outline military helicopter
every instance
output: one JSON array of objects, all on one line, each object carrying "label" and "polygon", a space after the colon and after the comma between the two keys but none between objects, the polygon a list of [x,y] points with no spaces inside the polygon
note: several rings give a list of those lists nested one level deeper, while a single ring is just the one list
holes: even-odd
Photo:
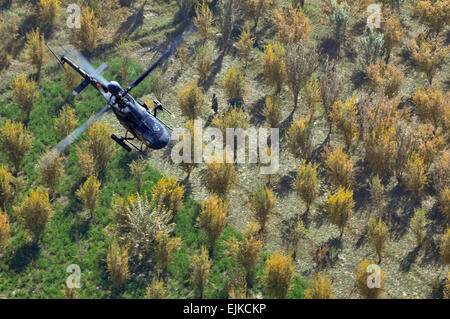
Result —
[{"label": "military helicopter", "polygon": [[[82,125],[56,145],[50,153],[52,157],[58,156],[78,137],[94,122],[107,112],[112,110],[122,126],[127,130],[125,136],[121,137],[112,134],[111,138],[124,149],[129,152],[134,148],[145,155],[144,148],[157,149],[163,148],[169,143],[170,137],[168,130],[172,130],[172,128],[156,116],[158,111],[166,111],[173,116],[173,114],[161,104],[161,102],[155,99],[152,110],[142,101],[136,100],[129,94],[132,89],[138,85],[159,65],[173,53],[176,48],[183,40],[183,33],[174,42],[170,48],[149,68],[124,90],[117,81],[107,81],[101,74],[109,67],[103,62],[96,70],[84,56],[73,48],[62,47],[65,53],[59,56],[47,45],[48,48],[63,68],[67,64],[85,79],[71,92],[76,96],[88,86],[91,85],[102,94],[107,102],[107,106],[102,109]],[[137,147],[132,141],[141,141],[141,146]],[[196,30],[192,28],[187,32],[187,36]],[[78,61],[79,65],[74,62],[74,60]]]}]

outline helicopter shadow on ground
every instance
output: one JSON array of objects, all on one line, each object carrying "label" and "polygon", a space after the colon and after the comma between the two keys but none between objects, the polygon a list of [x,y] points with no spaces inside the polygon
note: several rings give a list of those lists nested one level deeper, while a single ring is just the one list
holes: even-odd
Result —
[{"label": "helicopter shadow on ground", "polygon": [[9,264],[9,268],[16,273],[21,273],[33,260],[37,259],[40,253],[40,248],[38,243],[27,243],[16,250],[15,254],[11,258]]}]

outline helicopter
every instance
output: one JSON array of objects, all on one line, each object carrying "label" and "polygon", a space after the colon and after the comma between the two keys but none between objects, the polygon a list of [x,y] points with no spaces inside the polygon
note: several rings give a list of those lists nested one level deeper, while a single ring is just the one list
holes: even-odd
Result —
[{"label": "helicopter", "polygon": [[[62,47],[65,53],[58,56],[46,43],[49,50],[63,68],[68,65],[79,74],[83,77],[83,81],[73,90],[72,94],[76,96],[90,85],[100,92],[107,102],[107,105],[82,125],[56,145],[49,154],[53,157],[58,156],[78,137],[93,123],[103,115],[110,111],[114,113],[119,122],[126,130],[125,136],[119,137],[114,134],[110,135],[112,139],[129,153],[134,148],[145,156],[146,154],[144,149],[162,149],[170,142],[170,135],[168,131],[173,129],[156,115],[158,111],[165,111],[174,116],[170,111],[163,106],[161,102],[156,99],[153,101],[154,105],[152,109],[143,101],[134,99],[129,93],[134,88],[138,85],[159,65],[170,56],[183,40],[183,33],[173,42],[171,47],[150,67],[125,89],[116,81],[108,81],[101,75],[108,67],[106,63],[102,63],[96,70],[82,54],[72,48],[69,49]],[[141,143],[140,147],[136,146],[132,141],[137,141]],[[189,34],[196,30],[192,29],[186,33]],[[75,59],[79,65],[74,61]]]}]

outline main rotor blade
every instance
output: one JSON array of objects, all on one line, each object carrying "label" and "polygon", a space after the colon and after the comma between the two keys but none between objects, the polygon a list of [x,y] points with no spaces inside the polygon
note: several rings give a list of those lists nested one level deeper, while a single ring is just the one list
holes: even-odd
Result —
[{"label": "main rotor blade", "polygon": [[103,115],[112,108],[108,105],[105,107],[96,114],[90,118],[65,138],[56,145],[53,149],[46,153],[42,159],[42,163],[45,168],[49,165],[58,157],[64,152],[66,148],[72,144],[86,129]]},{"label": "main rotor blade", "polygon": [[[125,90],[125,94],[129,93],[130,91],[140,83],[159,65],[171,55],[180,44],[184,41],[183,34],[182,32],[175,40],[167,51],[148,69],[142,74]],[[193,33],[198,29],[192,25],[187,28],[187,30],[184,35],[186,37],[190,36]]]},{"label": "main rotor blade", "polygon": [[67,56],[72,58],[75,60],[74,62],[79,64],[81,68],[82,68],[93,77],[98,81],[105,87],[107,87],[108,83],[109,83],[102,75],[97,73],[96,70],[89,61],[86,57],[85,57],[71,45],[64,45],[62,48],[65,52]]}]

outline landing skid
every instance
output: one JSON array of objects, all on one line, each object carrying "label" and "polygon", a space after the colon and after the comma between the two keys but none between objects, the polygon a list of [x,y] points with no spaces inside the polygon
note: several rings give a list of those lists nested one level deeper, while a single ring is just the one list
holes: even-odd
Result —
[{"label": "landing skid", "polygon": [[113,140],[128,152],[131,152],[131,146],[144,156],[147,156],[147,152],[143,149],[145,144],[141,143],[141,147],[138,147],[130,141],[136,139],[136,137],[127,137],[127,134],[125,134],[125,137],[120,138],[113,134],[112,133],[111,137]]}]

